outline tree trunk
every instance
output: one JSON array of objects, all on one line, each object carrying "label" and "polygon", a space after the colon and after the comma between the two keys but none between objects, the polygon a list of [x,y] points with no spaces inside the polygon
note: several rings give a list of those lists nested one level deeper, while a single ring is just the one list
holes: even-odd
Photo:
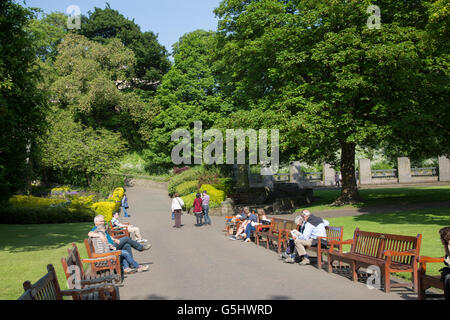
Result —
[{"label": "tree trunk", "polygon": [[342,191],[340,197],[332,205],[338,205],[352,204],[356,203],[361,202],[361,198],[358,191],[355,173],[355,151],[356,145],[353,143],[342,143],[341,165],[342,183]]}]

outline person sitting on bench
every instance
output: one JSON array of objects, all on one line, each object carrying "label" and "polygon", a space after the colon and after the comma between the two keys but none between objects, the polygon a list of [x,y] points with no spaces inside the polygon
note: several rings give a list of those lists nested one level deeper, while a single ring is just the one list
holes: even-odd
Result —
[{"label": "person sitting on bench", "polygon": [[[106,253],[117,250],[117,248],[108,242],[108,235],[106,232],[104,225],[97,225],[95,233],[91,231],[91,237],[94,247],[96,253]],[[143,266],[136,262],[131,254],[128,250],[122,249],[120,256],[121,265],[125,274],[130,274],[130,273],[147,271],[149,267],[148,265]]]},{"label": "person sitting on bench", "polygon": [[257,210],[257,216],[252,213],[249,217],[250,223],[248,223],[246,227],[245,232],[243,235],[245,243],[246,242],[250,242],[250,236],[252,232],[256,231],[257,227],[263,224],[270,224],[270,221],[266,216],[264,209],[260,208],[258,209]]},{"label": "person sitting on bench", "polygon": [[119,231],[120,230],[127,229],[132,239],[140,243],[145,243],[149,241],[147,240],[142,238],[139,227],[131,225],[128,225],[120,223],[119,219],[119,212],[114,212],[113,217],[111,221],[111,223],[113,227],[117,227]]},{"label": "person sitting on bench", "polygon": [[450,227],[445,227],[441,229],[440,228],[439,232],[442,244],[444,245],[445,254],[445,258],[444,260],[445,266],[444,268],[440,270],[442,278],[441,279],[444,283],[444,294],[445,300],[450,300]]},{"label": "person sitting on bench", "polygon": [[233,235],[228,238],[232,240],[237,240],[240,236],[245,230],[250,221],[248,220],[250,215],[250,211],[248,207],[244,207],[244,217],[242,217],[240,218],[242,222],[236,232],[236,235],[233,236]]},{"label": "person sitting on bench", "polygon": [[[302,217],[305,222],[301,232],[299,231],[292,233],[294,239],[295,249],[297,256],[300,260],[300,265],[309,265],[310,261],[308,256],[306,252],[306,248],[312,246],[317,245],[317,237],[326,237],[326,231],[325,227],[329,225],[328,221],[316,216],[312,215],[307,209],[302,212]],[[292,256],[285,259],[285,262],[290,263],[295,263],[295,257]]]},{"label": "person sitting on bench", "polygon": [[[289,258],[287,257],[295,258],[295,242],[294,244],[295,239],[293,237],[289,239],[289,243],[287,246],[286,251],[281,254],[281,258],[284,259]],[[291,229],[291,234],[296,232],[295,231],[303,232],[304,222],[303,217],[300,215],[295,217],[294,221],[297,227],[296,229],[292,230]]]}]

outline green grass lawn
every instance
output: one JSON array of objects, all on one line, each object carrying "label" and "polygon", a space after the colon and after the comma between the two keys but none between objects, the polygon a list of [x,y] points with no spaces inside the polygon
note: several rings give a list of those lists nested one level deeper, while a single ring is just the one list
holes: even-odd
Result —
[{"label": "green grass lawn", "polygon": [[[378,232],[403,235],[414,236],[418,234],[422,234],[422,241],[420,255],[434,257],[444,257],[444,249],[439,237],[439,230],[443,227],[450,226],[450,208],[443,209],[436,209],[398,212],[374,214],[369,214],[358,216],[331,218],[327,219],[332,226],[344,226],[344,240],[352,239],[354,230],[358,227],[364,231]],[[444,265],[439,263],[427,265],[427,274],[438,275],[440,270]],[[410,279],[410,273],[397,274],[404,278]],[[344,246],[344,251],[350,249],[350,246]]]},{"label": "green grass lawn", "polygon": [[400,188],[361,189],[359,191],[363,201],[355,205],[350,205],[338,207],[330,205],[340,196],[341,190],[314,190],[314,197],[318,199],[311,204],[297,209],[300,210],[307,208],[314,211],[332,210],[336,209],[353,208],[394,204],[405,205],[403,204],[422,203],[444,201],[450,201],[450,185],[446,185],[444,186],[416,187]]},{"label": "green grass lawn", "polygon": [[47,272],[46,265],[53,264],[56,270],[61,289],[67,289],[67,285],[66,278],[62,269],[61,258],[67,256],[67,249],[71,248],[72,241],[76,243],[79,249],[82,258],[88,258],[83,241],[92,227],[92,223],[74,223],[70,224],[38,225],[0,225],[0,300],[16,300],[23,292],[23,281],[30,280],[33,284]]}]

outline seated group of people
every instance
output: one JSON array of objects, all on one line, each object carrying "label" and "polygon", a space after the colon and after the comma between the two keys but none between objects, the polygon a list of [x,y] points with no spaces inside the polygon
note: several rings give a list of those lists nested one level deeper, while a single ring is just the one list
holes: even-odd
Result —
[{"label": "seated group of people", "polygon": [[[299,262],[300,265],[306,265],[310,264],[309,256],[306,251],[307,248],[313,246],[317,246],[318,237],[326,237],[326,228],[329,224],[328,221],[316,216],[312,215],[310,211],[304,210],[301,215],[297,216],[295,219],[297,229],[291,231],[291,237],[286,251],[280,256],[287,263],[292,263]],[[234,225],[238,219],[242,222],[236,230],[236,235],[232,235],[228,238],[232,240],[237,240],[241,238],[246,242],[250,242],[251,233],[255,231],[260,226],[264,224],[270,224],[271,220],[267,218],[264,209],[258,209],[256,215],[254,212],[250,213],[249,207],[243,207],[236,216],[230,219],[231,220],[227,222]],[[323,244],[326,245],[326,241],[322,240]]]},{"label": "seated group of people", "polygon": [[119,239],[110,236],[108,232],[106,232],[104,216],[103,215],[99,215],[94,218],[95,227],[87,234],[93,240],[94,249],[96,253],[107,253],[112,251],[121,250],[120,259],[121,265],[125,274],[147,271],[149,267],[148,265],[141,265],[134,260],[132,249],[142,252],[151,248],[151,244],[142,244],[148,242],[147,240],[142,238],[138,227],[130,225],[121,224],[118,219],[118,213],[114,213],[113,220],[111,221],[113,226],[127,228],[134,240],[129,237],[123,237]]},{"label": "seated group of people", "polygon": [[229,237],[229,239],[233,240],[237,240],[241,238],[246,242],[251,242],[251,236],[252,232],[256,231],[256,229],[262,225],[270,224],[271,220],[267,218],[264,209],[261,208],[257,209],[257,214],[250,212],[249,207],[243,207],[245,208],[240,208],[240,212],[233,218],[231,219],[230,223],[235,223],[238,219],[242,222],[236,231],[236,234]]}]

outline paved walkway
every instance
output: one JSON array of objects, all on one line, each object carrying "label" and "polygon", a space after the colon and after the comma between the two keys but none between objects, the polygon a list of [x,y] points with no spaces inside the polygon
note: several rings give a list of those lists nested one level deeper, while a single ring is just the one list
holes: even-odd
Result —
[{"label": "paved walkway", "polygon": [[139,226],[144,236],[151,241],[153,246],[151,250],[140,253],[136,252],[134,256],[139,263],[151,265],[148,272],[127,276],[120,290],[122,299],[131,300],[239,300],[243,299],[266,300],[349,299],[353,300],[364,299],[377,300],[416,299],[416,295],[408,288],[394,288],[391,293],[387,294],[380,290],[371,290],[363,283],[355,283],[342,275],[330,274],[313,266],[303,266],[282,263],[275,252],[254,244],[228,240],[221,231],[224,225],[224,217],[212,217],[212,226],[195,227],[195,218],[190,215],[182,215],[183,228],[179,229],[172,228],[170,200],[165,189],[134,187],[127,189],[130,207],[130,222]]}]

